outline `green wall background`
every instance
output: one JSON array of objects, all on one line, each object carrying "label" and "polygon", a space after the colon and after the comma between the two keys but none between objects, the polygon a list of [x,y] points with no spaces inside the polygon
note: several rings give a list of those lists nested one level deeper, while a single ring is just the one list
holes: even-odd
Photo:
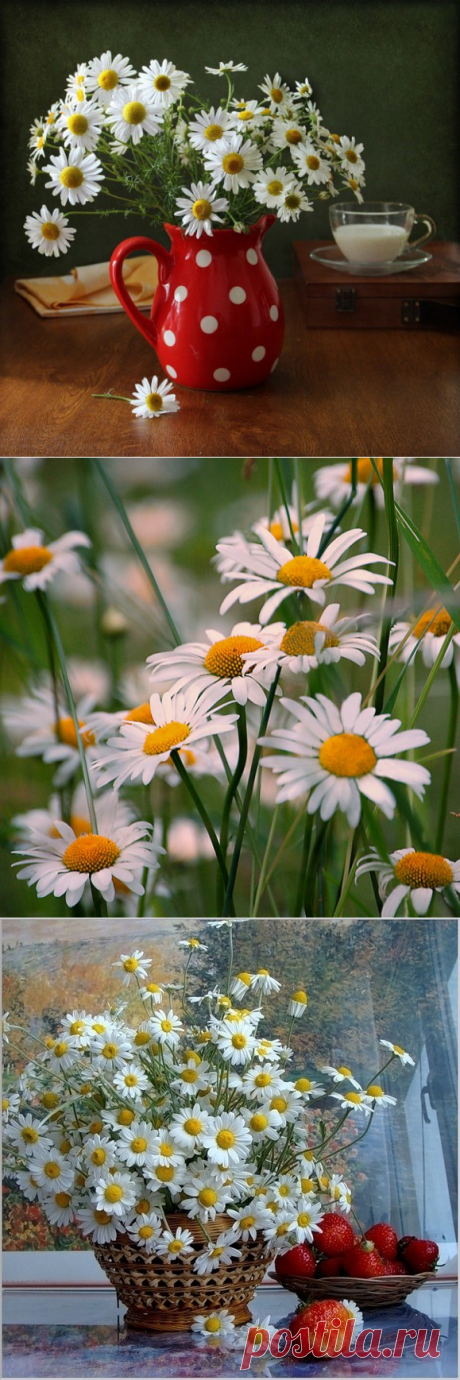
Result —
[{"label": "green wall background", "polygon": [[[32,189],[26,169],[28,126],[64,93],[66,79],[80,60],[88,60],[108,48],[129,57],[136,68],[165,55],[194,76],[195,89],[217,102],[225,84],[205,74],[203,68],[230,56],[249,65],[236,90],[247,99],[254,97],[266,72],[278,68],[289,83],[308,75],[326,125],[364,141],[367,166],[367,198],[403,200],[435,217],[440,238],[460,239],[460,215],[455,140],[458,123],[458,48],[460,9],[456,0],[225,0],[73,0],[3,0],[4,110],[8,116],[2,170],[5,229],[3,265],[5,274],[46,274],[48,267],[24,239],[23,219],[48,197],[48,205],[59,203],[39,185]],[[66,273],[72,266],[107,259],[116,243],[128,234],[157,232],[142,219],[100,219],[78,217],[78,233],[72,249],[58,263]],[[296,227],[274,226],[266,243],[267,257],[278,276],[291,272],[290,241],[294,238],[317,238],[329,235],[327,208],[319,203],[313,215],[304,216]]]}]

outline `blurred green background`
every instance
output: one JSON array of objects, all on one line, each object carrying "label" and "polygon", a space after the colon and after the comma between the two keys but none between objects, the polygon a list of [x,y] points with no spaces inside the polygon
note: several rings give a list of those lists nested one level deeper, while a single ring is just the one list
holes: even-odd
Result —
[{"label": "blurred green background", "polygon": [[[81,526],[93,541],[92,557],[98,568],[96,585],[85,577],[56,579],[51,594],[67,655],[72,660],[74,693],[106,677],[110,685],[97,698],[101,707],[109,707],[111,675],[138,677],[126,703],[140,703],[152,689],[138,680],[147,655],[171,646],[171,637],[92,460],[15,461],[13,470],[21,479],[31,519],[43,527],[48,540]],[[227,460],[222,467],[210,458],[163,459],[110,460],[105,464],[124,502],[184,641],[202,640],[207,627],[228,631],[241,619],[256,620],[259,603],[233,610],[221,621],[219,605],[230,586],[222,586],[210,563],[217,541],[237,529],[249,534],[253,523],[267,513],[268,461]],[[38,901],[35,889],[17,881],[11,868],[12,815],[48,804],[54,770],[36,758],[18,759],[6,738],[0,810],[0,914],[66,915],[64,903],[51,897]],[[35,598],[10,584],[0,615],[1,642],[0,707],[8,696],[23,694],[35,676],[47,666],[42,626]],[[422,462],[436,469],[440,479],[436,486],[405,487],[403,505],[427,539],[444,570],[456,559],[458,542],[445,463],[442,459]],[[215,914],[214,862],[183,864],[168,861],[163,871],[171,894],[158,903],[169,915]],[[433,741],[427,752],[441,751],[445,746],[449,709],[449,677],[445,670],[437,676],[418,721]],[[396,611],[401,618],[422,609],[428,596],[424,576],[402,539]],[[293,915],[304,821],[296,830],[273,883],[281,914]],[[371,671],[369,659],[362,669],[343,661],[325,690],[340,702],[352,690],[368,691]],[[428,674],[418,653],[413,674],[407,676],[395,713],[406,725]],[[429,762],[433,780],[422,805],[416,804],[429,838],[433,840],[444,758]],[[369,533],[365,548],[387,555],[388,547],[384,514],[377,512],[374,532],[367,499],[359,524]],[[102,636],[100,618],[107,606],[115,606],[126,618],[127,635],[118,641]],[[223,795],[222,783],[208,776],[196,783],[215,823],[219,821]],[[364,879],[350,894],[346,913],[359,915],[362,901],[376,913],[370,883]],[[459,858],[459,820],[448,812],[443,852],[452,859]],[[405,822],[397,816],[390,825],[380,818],[390,849],[408,845]],[[237,894],[237,914],[245,915],[244,898],[249,896],[251,864],[249,850],[245,850]],[[22,526],[6,483],[3,513],[6,540]],[[188,795],[183,785],[167,790],[173,817],[190,815]],[[313,473],[324,461],[300,461],[304,499],[314,499]],[[275,852],[299,809],[299,800],[282,808]],[[460,775],[455,758],[448,811],[460,811]],[[263,849],[272,817],[273,803],[266,796],[260,824]],[[378,626],[380,596],[363,596],[362,607]],[[340,588],[337,596],[343,611],[357,608],[355,592]],[[331,862],[331,897],[340,878],[341,851]],[[336,816],[341,850],[346,830],[344,816]],[[304,694],[300,675],[285,693]],[[289,491],[293,462],[282,462]],[[389,671],[388,688],[394,684],[400,666]],[[325,688],[310,677],[310,694]],[[28,641],[33,668],[21,649]],[[266,893],[260,914],[270,914]],[[347,515],[344,526],[356,526],[356,519]],[[13,512],[13,523],[8,532],[8,510]]]},{"label": "blurred green background", "polygon": [[[130,58],[135,68],[166,56],[193,75],[196,91],[218,104],[225,83],[204,73],[204,65],[217,66],[220,60],[245,61],[249,70],[237,79],[237,94],[247,99],[255,98],[259,81],[277,68],[289,84],[308,76],[326,125],[364,142],[367,167],[367,199],[403,200],[434,217],[440,238],[457,239],[460,234],[456,134],[458,127],[458,42],[460,14],[457,0],[308,0],[187,0],[176,0],[173,6],[164,0],[81,0],[78,5],[62,0],[3,0],[3,42],[5,137],[1,179],[5,217],[4,273],[45,275],[49,270],[27,243],[23,230],[24,216],[39,209],[44,199],[56,204],[51,194],[29,185],[27,144],[30,123],[64,94],[66,79],[80,61],[89,60],[108,48]],[[77,265],[105,260],[125,234],[146,233],[146,220],[79,218],[75,244],[61,261],[63,273]],[[303,216],[297,226],[274,226],[266,245],[267,258],[278,276],[291,274],[291,239],[329,237],[328,209],[318,204],[313,215]]]}]

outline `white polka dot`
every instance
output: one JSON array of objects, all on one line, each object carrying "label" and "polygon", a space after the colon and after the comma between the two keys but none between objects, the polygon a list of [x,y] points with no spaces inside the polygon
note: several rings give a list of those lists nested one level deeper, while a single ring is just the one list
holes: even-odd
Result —
[{"label": "white polka dot", "polygon": [[279,312],[278,308],[275,304],[270,307],[270,316],[272,320],[276,322],[278,320]]},{"label": "white polka dot", "polygon": [[251,248],[246,251],[246,258],[249,263],[253,265],[257,264],[258,260],[257,252]]},{"label": "white polka dot", "polygon": [[188,294],[188,289],[183,285],[179,285],[175,290],[174,295],[174,299],[179,302],[183,301],[187,298]]},{"label": "white polka dot", "polygon": [[252,353],[252,359],[256,362],[261,361],[265,357],[266,351],[265,347],[261,346],[257,346]]},{"label": "white polka dot", "polygon": [[176,379],[177,377],[177,373],[173,366],[169,365],[166,366],[166,371],[172,378]]},{"label": "white polka dot", "polygon": [[240,286],[236,286],[230,289],[229,296],[230,300],[235,304],[239,304],[243,303],[246,299],[246,293],[244,289]]},{"label": "white polka dot", "polygon": [[166,330],[163,337],[164,343],[168,346],[174,346],[176,342],[176,337],[174,333],[170,330]]},{"label": "white polka dot", "polygon": [[211,334],[215,332],[218,327],[218,323],[216,318],[211,315],[207,315],[201,319],[200,326],[203,332],[207,334]]},{"label": "white polka dot", "polygon": [[279,362],[279,357],[276,359],[275,360],[273,364],[272,364],[270,372],[273,373],[275,370]]},{"label": "white polka dot", "polygon": [[228,381],[231,375],[229,370],[225,368],[219,368],[214,371],[213,377],[216,381],[220,382],[224,382]]},{"label": "white polka dot", "polygon": [[196,256],[196,261],[197,265],[203,268],[209,266],[212,261],[212,256],[210,252],[206,250],[200,250]]}]

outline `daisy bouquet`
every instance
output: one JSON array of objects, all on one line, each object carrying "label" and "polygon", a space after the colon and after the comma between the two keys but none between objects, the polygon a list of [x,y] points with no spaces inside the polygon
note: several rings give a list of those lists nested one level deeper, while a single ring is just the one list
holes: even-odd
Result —
[{"label": "daisy bouquet", "polygon": [[[115,964],[122,982],[121,998],[107,1011],[69,1010],[54,1035],[33,1036],[33,1053],[19,1077],[7,1073],[3,1109],[6,1167],[27,1199],[39,1205],[52,1225],[65,1225],[74,1220],[94,1245],[101,1263],[111,1261],[114,1245],[131,1246],[135,1270],[152,1260],[164,1275],[174,1268],[176,1283],[184,1267],[200,1280],[212,1276],[217,1299],[232,1308],[232,1276],[258,1252],[261,1279],[269,1260],[299,1243],[310,1242],[321,1252],[321,1221],[330,1204],[353,1216],[351,1189],[340,1174],[332,1172],[332,1142],[344,1151],[340,1133],[352,1116],[362,1120],[355,1139],[363,1139],[374,1118],[396,1101],[382,1086],[382,1071],[399,1062],[414,1063],[402,1048],[385,1041],[384,1065],[362,1087],[349,1068],[323,1065],[318,1080],[290,1073],[292,1028],[305,1016],[308,998],[303,988],[289,994],[281,1019],[286,1021],[286,1043],[262,1033],[268,1007],[277,999],[282,984],[265,968],[253,973],[233,971],[233,921],[210,922],[227,928],[229,943],[228,977],[224,989],[203,990],[205,978],[192,965],[208,947],[194,937],[179,942],[186,952],[182,984],[156,981],[151,959],[140,950],[122,954]],[[22,1029],[5,1020],[5,1034],[13,1052]],[[327,1105],[328,1126],[321,1111]]]},{"label": "daisy bouquet", "polygon": [[[182,225],[185,235],[210,236],[216,226],[245,230],[267,208],[283,222],[297,221],[302,213],[313,211],[313,198],[327,199],[350,189],[359,201],[364,180],[363,144],[328,130],[323,121],[307,78],[290,87],[279,73],[267,74],[250,100],[235,92],[234,81],[248,70],[243,63],[221,62],[218,67],[205,69],[224,90],[211,102],[194,94],[192,77],[169,60],[153,59],[136,72],[128,58],[108,51],[79,66],[68,78],[64,95],[54,102],[45,116],[35,119],[30,131],[28,168],[32,184],[43,183],[47,204],[26,218],[25,231],[31,245],[45,256],[58,256],[69,249],[76,231],[67,214],[140,215]],[[91,207],[100,196],[100,210]]]},{"label": "daisy bouquet", "polygon": [[[264,905],[274,915],[344,914],[348,903],[366,906],[366,913],[425,915],[433,903],[454,914],[459,912],[460,862],[443,852],[457,728],[459,627],[456,588],[443,570],[399,502],[412,484],[434,488],[435,471],[402,458],[352,460],[315,471],[316,498],[306,503],[301,462],[292,462],[292,494],[288,495],[282,463],[269,462],[268,506],[249,530],[232,532],[219,540],[211,563],[214,588],[222,584],[220,614],[213,627],[199,625],[192,641],[181,634],[106,468],[93,461],[97,495],[108,492],[152,589],[169,646],[154,632],[141,642],[147,657],[136,681],[120,676],[105,701],[94,695],[74,696],[51,594],[67,566],[73,571],[86,555],[87,537],[71,532],[53,542],[31,527],[12,537],[0,567],[5,589],[37,602],[51,671],[4,705],[4,722],[20,757],[42,759],[53,789],[47,804],[13,819],[16,874],[43,899],[54,897],[74,913],[181,914],[184,871],[196,865],[185,913],[258,914]],[[403,558],[400,536],[416,556],[430,588],[416,609],[398,594]],[[446,739],[433,744],[425,726],[430,693],[437,677],[451,700]],[[441,768],[439,798],[433,796],[431,761]],[[198,903],[195,876],[213,881]],[[418,699],[415,693],[414,665],[423,677]],[[373,889],[370,902],[362,898],[369,876]],[[367,512],[369,533],[359,519]]]}]

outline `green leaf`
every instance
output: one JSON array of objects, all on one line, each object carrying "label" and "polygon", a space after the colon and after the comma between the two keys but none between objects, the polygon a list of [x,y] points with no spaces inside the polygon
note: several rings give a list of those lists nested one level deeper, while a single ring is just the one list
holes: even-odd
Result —
[{"label": "green leaf", "polygon": [[399,504],[395,502],[395,511],[398,524],[405,539],[432,588],[441,596],[444,604],[456,628],[460,633],[460,611],[456,594],[451,584],[430,547],[415,524],[404,511]]}]

